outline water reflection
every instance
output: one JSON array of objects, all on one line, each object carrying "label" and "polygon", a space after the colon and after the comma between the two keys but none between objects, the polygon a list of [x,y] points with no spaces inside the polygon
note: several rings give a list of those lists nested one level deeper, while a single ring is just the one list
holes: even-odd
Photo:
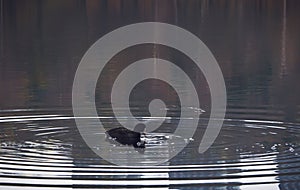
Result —
[{"label": "water reflection", "polygon": [[[299,88],[297,88],[297,75],[299,71],[299,55],[298,20],[297,1],[288,0],[284,6],[282,1],[272,1],[242,2],[234,0],[224,1],[152,1],[105,1],[27,1],[1,0],[1,7],[1,89],[5,89],[5,94],[1,93],[0,103],[1,109],[34,107],[39,108],[62,106],[70,107],[70,97],[72,82],[76,68],[83,54],[92,43],[106,33],[120,26],[136,22],[149,21],[160,21],[176,24],[189,30],[200,37],[214,53],[221,67],[227,81],[227,86],[229,93],[229,103],[233,105],[268,105],[282,107],[288,112],[286,119],[297,120],[297,116],[288,111],[295,112],[299,103]],[[295,93],[285,93],[291,90]]]},{"label": "water reflection", "polygon": [[[47,189],[84,188],[89,187],[106,188],[113,183],[135,187],[144,184],[149,188],[154,187],[180,189],[199,189],[202,184],[202,189],[228,188],[235,189],[299,189],[299,124],[300,89],[298,84],[300,69],[299,0],[271,0],[251,1],[229,0],[152,0],[88,0],[62,0],[27,0],[23,1],[11,0],[0,0],[0,128],[1,143],[0,156],[0,183],[5,185],[5,189],[14,184],[22,184],[47,186]],[[194,139],[177,157],[157,168],[119,168],[96,156],[81,139],[76,129],[71,112],[71,91],[74,75],[79,62],[88,47],[105,34],[118,27],[133,23],[146,21],[157,21],[175,24],[192,32],[205,42],[217,59],[226,80],[228,96],[228,109],[227,118],[222,133],[212,148],[203,155],[199,155],[196,150],[208,116],[204,114]],[[121,69],[133,60],[146,56],[165,57],[183,66],[191,76],[198,80],[203,110],[209,110],[210,97],[205,78],[188,66],[189,60],[170,49],[159,46],[147,45],[122,52],[112,60],[108,70],[113,73]],[[111,112],[105,110],[110,95],[109,91],[101,91],[101,85],[108,86],[114,81],[114,75],[106,74],[97,91],[97,105],[105,105],[103,116],[109,116]],[[178,100],[171,88],[149,81],[148,85],[156,89],[154,96],[164,97],[170,106],[178,104]],[[137,107],[144,107],[143,92],[135,95]],[[177,122],[166,124],[162,132],[172,132]],[[136,116],[148,115],[148,110],[137,109]],[[115,124],[113,120],[105,119],[108,128]],[[177,106],[168,116],[178,116]]]}]

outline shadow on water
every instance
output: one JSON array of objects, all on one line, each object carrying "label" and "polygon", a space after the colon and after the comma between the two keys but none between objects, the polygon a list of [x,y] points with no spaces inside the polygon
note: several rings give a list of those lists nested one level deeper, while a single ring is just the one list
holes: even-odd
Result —
[{"label": "shadow on water", "polygon": [[[300,2],[296,0],[268,0],[252,1],[226,0],[167,0],[163,1],[133,0],[88,0],[69,0],[65,1],[53,0],[40,1],[36,0],[0,0],[0,155],[0,189],[49,189],[124,188],[199,189],[300,189],[300,151],[299,146],[300,128],[300,89],[298,84],[300,69],[300,25],[299,14]],[[78,65],[84,53],[98,39],[112,30],[124,25],[147,21],[156,21],[170,23],[186,29],[199,37],[209,48],[216,58],[222,70],[226,84],[228,99],[227,113],[222,130],[213,146],[203,154],[198,154],[197,149],[209,117],[210,103],[210,94],[207,83],[201,71],[194,68],[190,60],[174,49],[162,46],[150,44],[129,48],[114,56],[97,86],[96,101],[99,116],[107,130],[121,126],[112,116],[110,101],[111,88],[116,74],[129,64],[143,57],[158,57],[168,59],[180,66],[196,82],[201,106],[206,112],[201,115],[198,128],[192,139],[185,139],[169,136],[181,145],[187,145],[180,154],[163,164],[155,167],[124,167],[112,165],[95,154],[83,141],[76,127],[71,108],[73,79]],[[150,136],[144,152],[156,150],[161,156],[169,156],[165,150],[171,146],[163,134],[171,134],[177,126],[180,116],[178,96],[172,87],[156,81],[147,81],[135,87],[132,97],[132,112],[135,117],[151,116],[147,107],[151,99],[158,98],[164,100],[168,109],[167,116],[173,118],[167,121]],[[108,151],[114,148],[113,142],[110,147],[98,147]]]}]

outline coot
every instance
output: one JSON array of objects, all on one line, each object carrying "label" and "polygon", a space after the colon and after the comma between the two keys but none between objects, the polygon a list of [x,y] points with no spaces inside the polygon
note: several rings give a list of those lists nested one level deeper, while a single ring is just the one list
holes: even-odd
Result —
[{"label": "coot", "polygon": [[123,127],[117,127],[119,128],[114,128],[107,131],[106,134],[108,135],[114,140],[124,145],[131,145],[136,148],[145,148],[145,142],[141,139],[142,135],[144,135],[143,133],[135,132]]}]

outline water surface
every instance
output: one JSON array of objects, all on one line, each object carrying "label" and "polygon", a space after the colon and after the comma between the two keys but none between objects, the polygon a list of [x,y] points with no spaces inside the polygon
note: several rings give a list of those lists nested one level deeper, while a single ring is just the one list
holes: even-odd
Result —
[{"label": "water surface", "polygon": [[[106,0],[100,1],[88,0],[61,1],[55,0],[33,1],[0,0],[0,21],[0,148],[0,189],[97,189],[115,188],[120,189],[260,189],[300,189],[300,89],[298,84],[300,69],[300,31],[299,14],[300,3],[296,0],[262,0],[258,1],[220,0],[198,0],[136,1]],[[222,70],[225,79],[228,99],[227,112],[221,132],[212,147],[203,154],[198,154],[198,147],[209,117],[210,103],[210,93],[204,76],[195,68],[188,58],[171,48],[150,44],[130,48],[121,52],[113,58],[98,82],[96,93],[96,101],[99,117],[107,129],[119,126],[114,117],[110,108],[110,88],[118,72],[131,62],[143,58],[155,57],[167,59],[179,65],[193,80],[197,81],[201,106],[206,112],[201,114],[199,125],[194,136],[190,140],[172,136],[180,118],[180,109],[178,97],[172,88],[166,84],[155,81],[146,81],[137,86],[131,96],[133,115],[138,118],[151,117],[147,107],[151,99],[160,98],[167,104],[170,119],[148,137],[149,142],[144,151],[156,151],[159,156],[168,156],[166,149],[172,145],[166,137],[175,139],[178,144],[187,147],[174,158],[158,166],[116,166],[97,156],[83,141],[76,127],[72,110],[72,87],[76,69],[83,55],[92,44],[105,34],[116,28],[129,24],[148,21],[156,21],[174,24],[191,32],[200,38],[214,54]],[[112,151],[116,145],[111,143],[111,147],[97,147]],[[113,152],[117,155],[123,152]]]}]

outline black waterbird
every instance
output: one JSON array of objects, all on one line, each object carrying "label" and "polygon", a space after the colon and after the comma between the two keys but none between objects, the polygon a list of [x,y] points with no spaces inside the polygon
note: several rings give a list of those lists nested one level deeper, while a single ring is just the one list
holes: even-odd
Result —
[{"label": "black waterbird", "polygon": [[117,127],[119,128],[114,128],[107,131],[106,134],[108,135],[114,140],[123,145],[131,145],[136,148],[145,148],[145,141],[144,141],[141,139],[144,134],[145,133],[135,132],[123,127]]}]

